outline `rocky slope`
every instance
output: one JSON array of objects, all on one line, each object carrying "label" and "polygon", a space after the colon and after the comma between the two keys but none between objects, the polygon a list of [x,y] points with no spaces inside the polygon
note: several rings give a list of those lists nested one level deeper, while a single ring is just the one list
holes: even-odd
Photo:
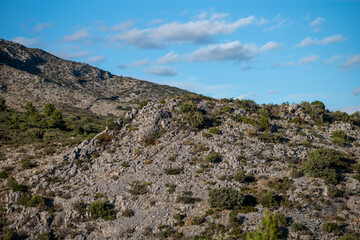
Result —
[{"label": "rocky slope", "polygon": [[85,141],[72,150],[56,156],[38,156],[35,150],[27,152],[33,157],[33,166],[25,170],[21,166],[21,153],[8,152],[0,164],[2,170],[1,191],[2,237],[16,235],[32,239],[128,239],[244,239],[249,232],[256,230],[267,209],[278,216],[278,238],[299,239],[359,239],[360,220],[360,164],[360,147],[359,113],[337,122],[335,114],[323,110],[322,122],[306,108],[317,105],[269,105],[261,107],[250,101],[216,100],[194,95],[168,99],[164,104],[151,103],[139,110],[132,110],[116,122],[117,127],[105,130],[90,141]]},{"label": "rocky slope", "polygon": [[127,77],[113,75],[110,73],[83,63],[64,60],[39,49],[26,48],[20,44],[5,40],[0,39],[0,97],[4,98],[9,106],[20,110],[24,106],[26,102],[32,102],[38,107],[50,102],[58,105],[62,105],[62,110],[83,109],[88,110],[94,113],[102,115],[113,114],[118,116],[123,113],[127,109],[136,106],[138,102],[145,100],[152,101],[158,101],[170,96],[182,94],[186,92],[177,88],[156,84]]}]

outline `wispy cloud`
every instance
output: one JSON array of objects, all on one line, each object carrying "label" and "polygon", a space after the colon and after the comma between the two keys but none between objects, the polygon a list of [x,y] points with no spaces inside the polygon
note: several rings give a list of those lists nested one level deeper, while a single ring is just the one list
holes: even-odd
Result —
[{"label": "wispy cloud", "polygon": [[171,52],[170,52],[164,56],[160,58],[155,62],[158,64],[166,64],[176,62],[179,60],[179,55],[174,53],[172,50]]},{"label": "wispy cloud", "polygon": [[143,71],[147,73],[162,76],[173,76],[177,75],[177,72],[174,70],[168,67],[164,66],[152,66],[154,67],[146,68]]},{"label": "wispy cloud", "polygon": [[349,114],[353,114],[355,112],[360,111],[360,105],[357,105],[353,106],[346,106],[339,109],[340,111],[347,112]]},{"label": "wispy cloud", "polygon": [[273,89],[275,90],[271,90],[266,93],[269,95],[274,95],[280,92],[278,91],[280,90]]},{"label": "wispy cloud", "polygon": [[292,66],[301,65],[305,65],[318,60],[320,57],[317,55],[309,55],[311,56],[306,56],[301,58],[301,59],[296,62],[295,61],[291,61],[284,63],[280,63],[275,66]]},{"label": "wispy cloud", "polygon": [[336,54],[332,56],[328,59],[323,62],[325,64],[330,64],[341,59],[342,57],[342,55],[340,54]]},{"label": "wispy cloud", "polygon": [[115,35],[111,37],[111,40],[116,41],[123,41],[128,44],[141,48],[158,48],[170,44],[194,43],[197,44],[210,42],[212,36],[220,34],[228,34],[232,33],[239,28],[247,26],[252,24],[256,24],[256,19],[253,15],[245,18],[241,18],[233,22],[226,21],[224,18],[228,15],[220,14],[213,14],[205,19],[200,19],[184,23],[172,22],[163,24],[157,27],[140,29],[138,28],[134,28]]},{"label": "wispy cloud", "polygon": [[321,24],[326,21],[325,19],[321,17],[317,17],[317,18],[310,22],[309,25],[312,27],[316,26],[320,24]]},{"label": "wispy cloud", "polygon": [[283,18],[279,13],[277,16],[272,19],[272,23],[273,25],[263,30],[268,31],[272,31],[283,27],[287,27],[287,26],[291,25],[291,24],[288,18]]},{"label": "wispy cloud", "polygon": [[89,31],[85,29],[81,29],[75,32],[75,33],[71,35],[67,35],[62,37],[62,40],[66,42],[74,42],[81,41],[90,37]]},{"label": "wispy cloud", "polygon": [[35,31],[42,31],[42,30],[53,26],[54,25],[50,22],[47,22],[43,23],[38,23],[36,27],[35,26]]},{"label": "wispy cloud", "polygon": [[342,42],[346,40],[341,34],[337,34],[339,35],[335,35],[327,37],[326,37],[320,40],[318,39],[313,39],[310,37],[305,38],[305,39],[295,46],[298,47],[302,47],[314,45],[325,45],[340,42]]},{"label": "wispy cloud", "polygon": [[359,96],[360,94],[360,86],[356,88],[355,88],[352,93],[352,95],[357,96]]},{"label": "wispy cloud", "polygon": [[29,38],[28,38],[24,36],[20,36],[20,37],[13,38],[12,41],[19,43],[27,47],[32,47],[36,46],[40,43],[40,39],[39,37]]},{"label": "wispy cloud", "polygon": [[315,55],[311,55],[313,56],[304,57],[299,60],[298,63],[302,65],[310,63],[318,60],[319,58],[319,56]]},{"label": "wispy cloud", "polygon": [[122,22],[115,25],[109,27],[105,26],[101,26],[100,29],[100,31],[110,32],[114,32],[119,31],[132,27],[135,23],[135,21],[134,20],[130,20],[128,21]]},{"label": "wispy cloud", "polygon": [[85,62],[87,62],[93,64],[99,63],[105,61],[106,59],[106,57],[102,55],[95,55],[97,56],[93,56],[85,60]]},{"label": "wispy cloud", "polygon": [[270,41],[260,48],[261,53],[262,52],[265,52],[279,49],[283,46],[282,45],[276,42],[272,41]]},{"label": "wispy cloud", "polygon": [[81,52],[76,52],[68,53],[62,52],[56,53],[54,54],[62,58],[70,59],[74,59],[87,57],[91,55],[91,52],[89,51],[79,51]]},{"label": "wispy cloud", "polygon": [[242,100],[243,99],[247,99],[254,94],[253,93],[252,91],[251,91],[246,93],[239,95],[241,96],[236,97],[236,99]]},{"label": "wispy cloud", "polygon": [[360,54],[356,55],[348,58],[349,59],[342,64],[341,65],[342,68],[346,70],[354,69],[355,68],[359,68],[360,66]]}]

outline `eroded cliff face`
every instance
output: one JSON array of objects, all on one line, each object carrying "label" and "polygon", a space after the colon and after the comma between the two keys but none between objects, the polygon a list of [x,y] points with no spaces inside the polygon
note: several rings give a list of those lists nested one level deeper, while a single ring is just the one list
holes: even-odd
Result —
[{"label": "eroded cliff face", "polygon": [[[6,159],[1,162],[1,168],[12,166],[9,172],[19,184],[27,185],[27,191],[19,191],[9,186],[9,179],[2,179],[2,207],[7,224],[3,229],[11,229],[30,239],[38,239],[41,233],[67,239],[214,239],[243,239],[248,232],[255,230],[268,209],[282,220],[278,223],[283,237],[290,239],[337,239],[346,232],[355,236],[360,228],[359,219],[360,210],[359,181],[356,177],[359,166],[360,151],[359,146],[360,136],[359,127],[351,123],[335,122],[315,123],[300,105],[270,105],[262,107],[252,104],[244,105],[242,101],[217,100],[197,96],[166,99],[166,103],[160,104],[151,103],[139,110],[133,110],[117,121],[115,129],[108,129],[100,133],[90,141],[85,141],[73,149],[56,156],[46,156],[35,158],[36,167],[22,171],[19,160],[22,153],[7,153]],[[333,140],[332,133],[340,129],[349,137],[341,145]],[[313,175],[322,168],[337,175]],[[323,225],[329,222],[335,223],[334,231],[327,230]],[[329,165],[320,165],[319,160],[327,159]],[[216,192],[224,197],[216,200]],[[29,154],[37,154],[30,149]]]},{"label": "eroded cliff face", "polygon": [[10,41],[0,40],[0,96],[6,100],[9,106],[20,110],[28,102],[33,102],[37,107],[41,107],[46,103],[55,103],[62,106],[62,110],[84,109],[100,115],[106,115],[110,114],[121,115],[127,110],[137,105],[140,101],[145,100],[157,102],[170,96],[179,95],[186,93],[186,91],[169,86],[161,85],[139,80],[133,78],[114,75],[106,71],[91,66],[87,64],[64,60],[39,49],[31,49]]}]

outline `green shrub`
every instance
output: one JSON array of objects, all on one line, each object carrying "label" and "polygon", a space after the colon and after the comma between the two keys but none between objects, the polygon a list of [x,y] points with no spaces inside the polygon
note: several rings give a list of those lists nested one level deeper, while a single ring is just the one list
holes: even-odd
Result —
[{"label": "green shrub", "polygon": [[115,218],[115,214],[114,210],[110,208],[109,204],[103,201],[94,201],[89,205],[88,209],[91,214],[92,217],[95,218],[101,218],[105,220],[114,220]]},{"label": "green shrub", "polygon": [[147,105],[148,103],[148,101],[144,100],[139,103],[139,107],[137,108],[141,109]]},{"label": "green shrub", "polygon": [[212,152],[207,156],[206,156],[205,160],[209,162],[216,163],[220,162],[222,157],[221,154],[220,154],[216,152]]},{"label": "green shrub", "polygon": [[206,216],[196,216],[192,218],[191,221],[191,225],[199,225],[205,222],[206,220]]},{"label": "green shrub", "polygon": [[121,216],[130,218],[131,217],[134,215],[133,211],[131,209],[127,208],[122,212]]},{"label": "green shrub", "polygon": [[305,226],[299,223],[295,223],[295,222],[291,225],[291,229],[296,232],[302,231],[306,229]]},{"label": "green shrub", "polygon": [[202,113],[198,112],[193,112],[195,113],[189,112],[184,115],[185,119],[187,120],[191,127],[195,128],[193,129],[198,129],[202,127],[204,125],[205,121],[205,119]]},{"label": "green shrub", "polygon": [[315,123],[322,123],[325,121],[326,111],[325,106],[322,102],[318,101],[315,101],[310,104],[307,102],[303,102],[301,103],[301,107],[302,107],[304,112],[310,115],[310,116]]},{"label": "green shrub", "polygon": [[167,175],[179,175],[183,170],[183,168],[181,167],[177,168],[165,168],[164,171]]},{"label": "green shrub", "polygon": [[0,112],[2,112],[6,110],[6,104],[5,106],[6,100],[2,98],[0,98]]},{"label": "green shrub", "polygon": [[142,195],[147,193],[147,186],[150,184],[146,183],[142,183],[138,181],[134,181],[134,182],[130,184],[133,187],[128,191],[133,195]]},{"label": "green shrub", "polygon": [[176,186],[175,184],[165,184],[165,185],[168,189],[167,190],[170,195],[172,193],[175,192]]},{"label": "green shrub", "polygon": [[230,187],[221,187],[221,188],[209,190],[208,195],[208,201],[210,205],[210,207],[214,208],[229,209],[240,209],[245,206],[244,205],[245,201],[245,197],[241,194],[241,192],[237,190]]},{"label": "green shrub", "polygon": [[209,130],[210,133],[218,135],[221,133],[220,130],[219,130],[215,127],[211,127]]},{"label": "green shrub", "polygon": [[87,207],[88,205],[81,201],[79,201],[72,204],[73,209],[77,211],[79,213],[84,215],[86,213],[87,209]]},{"label": "green shrub", "polygon": [[233,175],[233,179],[238,182],[243,183],[244,183],[246,179],[246,175],[244,171],[238,171]]},{"label": "green shrub", "polygon": [[22,185],[17,183],[16,179],[12,176],[9,176],[7,179],[8,186],[14,191],[16,192],[17,191],[26,191],[26,186]]},{"label": "green shrub", "polygon": [[336,224],[337,223],[330,222],[326,222],[328,223],[324,223],[321,228],[324,232],[329,233],[338,233],[341,229],[339,228],[341,227]]},{"label": "green shrub", "polygon": [[274,189],[278,192],[282,192],[283,193],[285,192],[291,187],[292,183],[290,179],[286,177],[283,177],[283,178],[272,181],[269,181],[267,184],[268,187]]},{"label": "green shrub", "polygon": [[359,240],[360,238],[359,234],[357,235],[346,233],[339,239],[344,240]]},{"label": "green shrub", "polygon": [[179,108],[180,108],[180,112],[183,113],[192,113],[197,111],[197,107],[196,105],[191,103],[185,103],[187,102],[183,103],[182,103]]},{"label": "green shrub", "polygon": [[0,179],[6,179],[8,177],[8,173],[4,170],[0,172]]},{"label": "green shrub", "polygon": [[186,216],[179,213],[175,214],[174,213],[173,217],[177,222],[176,224],[181,226],[185,225],[184,224],[183,220],[185,217]]},{"label": "green shrub", "polygon": [[210,133],[204,132],[203,131],[202,136],[208,139],[210,139],[212,135]]},{"label": "green shrub", "polygon": [[315,149],[311,151],[309,157],[304,164],[304,169],[310,176],[315,177],[319,177],[325,179],[326,182],[333,184],[337,184],[339,180],[338,181],[339,176],[338,173],[337,168],[341,168],[346,169],[349,167],[342,156],[340,152],[332,149],[326,149],[322,148],[320,149]]},{"label": "green shrub", "polygon": [[53,238],[52,234],[49,232],[44,232],[40,234],[39,235],[39,240],[52,240]]},{"label": "green shrub", "polygon": [[261,195],[260,199],[260,203],[265,207],[270,208],[279,206],[279,197],[273,192],[269,190],[267,192]]},{"label": "green shrub", "polygon": [[221,111],[224,112],[225,112],[229,113],[233,111],[233,108],[229,107],[231,106],[225,105],[221,107]]},{"label": "green shrub", "polygon": [[333,130],[331,134],[331,142],[336,145],[343,146],[345,146],[346,142],[349,142],[350,140],[349,136],[348,136],[344,130]]},{"label": "green shrub", "polygon": [[200,201],[202,200],[198,198],[194,198],[192,195],[194,194],[190,191],[184,191],[179,195],[177,196],[176,201],[178,203],[188,204],[192,204],[196,202],[196,201]]},{"label": "green shrub", "polygon": [[4,240],[16,240],[20,239],[19,235],[15,232],[11,230],[7,232],[4,238]]},{"label": "green shrub", "polygon": [[242,100],[236,99],[235,102],[239,107],[250,113],[254,113],[261,107],[257,104],[252,100]]},{"label": "green shrub", "polygon": [[268,211],[265,213],[265,217],[262,220],[261,224],[259,225],[259,229],[260,230],[251,232],[246,235],[246,239],[249,240],[274,240],[283,239],[286,237],[284,232],[281,228],[281,225],[279,224],[279,220],[277,216],[272,214]]}]

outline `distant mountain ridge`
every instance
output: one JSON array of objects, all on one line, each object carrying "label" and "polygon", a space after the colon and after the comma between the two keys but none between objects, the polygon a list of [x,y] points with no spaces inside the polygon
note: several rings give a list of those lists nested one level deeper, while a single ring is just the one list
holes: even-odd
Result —
[{"label": "distant mountain ridge", "polygon": [[172,87],[135,79],[130,77],[116,76],[107,71],[102,70],[84,63],[65,60],[57,57],[43,50],[28,48],[20,44],[10,41],[0,39],[0,97],[6,99],[7,105],[19,109],[27,102],[33,102],[35,106],[41,106],[45,103],[51,102],[61,106],[64,110],[73,108],[86,110],[96,114],[105,115],[111,114],[118,115],[132,107],[136,106],[138,102],[143,100],[156,101],[172,96],[186,93],[187,91]]}]

